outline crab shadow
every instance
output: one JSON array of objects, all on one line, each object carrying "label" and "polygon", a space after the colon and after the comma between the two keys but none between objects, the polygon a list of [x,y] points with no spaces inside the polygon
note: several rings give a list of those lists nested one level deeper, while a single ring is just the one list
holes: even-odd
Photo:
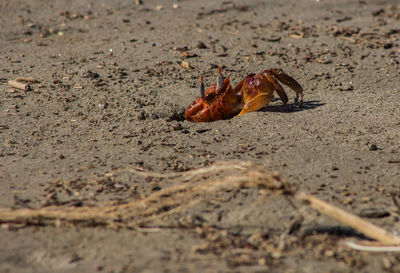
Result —
[{"label": "crab shadow", "polygon": [[[298,106],[300,105],[294,103],[290,103],[286,105],[269,105],[265,107],[260,110],[262,112],[281,112],[285,113],[292,112],[298,112],[307,110],[311,110],[317,108],[326,104],[327,103],[323,103],[318,100],[314,100],[310,101],[307,101],[303,102],[302,106]],[[274,99],[273,102],[278,101],[280,100],[278,99]]]}]

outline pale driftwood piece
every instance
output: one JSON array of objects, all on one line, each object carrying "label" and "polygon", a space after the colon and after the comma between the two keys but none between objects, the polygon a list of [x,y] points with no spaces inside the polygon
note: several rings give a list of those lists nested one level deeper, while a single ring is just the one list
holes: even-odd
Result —
[{"label": "pale driftwood piece", "polygon": [[374,239],[383,244],[394,245],[400,245],[400,237],[396,236],[393,234],[371,223],[366,221],[359,217],[353,214],[347,212],[337,207],[323,201],[311,195],[304,192],[299,192],[294,193],[294,198],[298,201],[306,204],[312,208],[344,224],[349,226],[365,235],[370,238]]},{"label": "pale driftwood piece", "polygon": [[8,85],[15,88],[27,91],[28,91],[32,88],[27,84],[25,83],[12,80],[10,80],[9,82],[8,80]]}]

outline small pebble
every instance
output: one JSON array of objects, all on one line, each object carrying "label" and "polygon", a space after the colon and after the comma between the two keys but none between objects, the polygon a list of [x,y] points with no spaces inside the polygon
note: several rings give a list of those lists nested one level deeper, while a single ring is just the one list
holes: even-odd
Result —
[{"label": "small pebble", "polygon": [[361,198],[361,202],[363,203],[367,203],[372,200],[371,199],[371,198],[367,196],[364,196],[366,197]]},{"label": "small pebble", "polygon": [[386,269],[390,269],[392,267],[392,263],[391,262],[387,257],[383,257],[382,260],[383,267]]},{"label": "small pebble", "polygon": [[369,150],[372,151],[378,150],[378,148],[375,144],[371,144],[369,147]]},{"label": "small pebble", "polygon": [[206,43],[204,43],[200,41],[199,40],[196,46],[198,49],[207,49],[208,47],[204,44]]},{"label": "small pebble", "polygon": [[345,198],[347,199],[342,200],[342,204],[347,205],[351,204],[352,202],[353,204],[353,198],[349,197],[350,198]]},{"label": "small pebble", "polygon": [[336,253],[332,250],[326,250],[324,254],[325,257],[333,257],[335,254]]},{"label": "small pebble", "polygon": [[183,129],[181,124],[179,123],[178,123],[174,125],[173,128],[174,131],[178,131]]},{"label": "small pebble", "polygon": [[382,218],[390,216],[390,212],[384,209],[381,209],[372,207],[371,208],[367,208],[363,209],[360,213],[357,214],[361,217],[368,218]]},{"label": "small pebble", "polygon": [[148,116],[146,112],[142,111],[138,114],[138,119],[141,120],[145,120]]},{"label": "small pebble", "polygon": [[191,67],[189,62],[183,61],[181,62],[181,66],[187,69],[190,69]]}]

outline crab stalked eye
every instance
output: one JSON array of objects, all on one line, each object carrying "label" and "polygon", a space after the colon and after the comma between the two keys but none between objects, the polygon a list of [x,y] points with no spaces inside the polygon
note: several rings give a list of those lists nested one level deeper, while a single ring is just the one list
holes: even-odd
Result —
[{"label": "crab stalked eye", "polygon": [[224,78],[221,72],[221,67],[219,67],[219,68],[216,84],[216,90],[220,90],[223,86],[224,80]]},{"label": "crab stalked eye", "polygon": [[201,75],[201,77],[200,82],[201,80],[200,89],[200,97],[203,98],[205,93],[205,89],[203,79],[203,75]]}]

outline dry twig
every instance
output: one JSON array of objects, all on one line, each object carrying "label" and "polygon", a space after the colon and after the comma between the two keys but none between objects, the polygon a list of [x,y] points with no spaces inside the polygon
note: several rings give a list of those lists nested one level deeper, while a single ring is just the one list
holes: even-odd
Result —
[{"label": "dry twig", "polygon": [[[178,173],[163,174],[148,172],[138,169],[126,169],[114,170],[104,176],[114,176],[124,172],[134,173],[145,176],[174,179],[175,185],[161,190],[140,200],[120,205],[93,207],[49,207],[38,209],[0,209],[0,223],[5,223],[29,225],[41,224],[48,225],[57,225],[63,222],[75,224],[94,225],[123,228],[138,228],[151,227],[151,224],[159,219],[184,212],[201,202],[208,199],[215,193],[223,191],[244,188],[258,188],[262,192],[284,194],[292,197],[297,201],[305,204],[316,210],[349,226],[380,243],[393,246],[400,245],[400,238],[391,233],[337,207],[327,203],[310,194],[297,190],[292,186],[282,181],[277,173],[269,173],[262,168],[249,162],[234,161],[217,163],[209,167]],[[223,172],[230,174],[217,179],[211,176]],[[204,178],[206,176],[212,178]]]},{"label": "dry twig", "polygon": [[384,245],[374,242],[367,241],[365,242],[360,242],[346,241],[343,243],[347,246],[356,250],[372,252],[400,252],[400,245]]},{"label": "dry twig", "polygon": [[294,196],[297,201],[305,203],[312,208],[317,210],[322,213],[348,226],[349,226],[365,235],[382,243],[383,244],[400,244],[400,237],[396,236],[393,234],[371,223],[366,221],[355,215],[347,212],[337,207],[327,203],[309,194],[299,191],[294,194]]}]

